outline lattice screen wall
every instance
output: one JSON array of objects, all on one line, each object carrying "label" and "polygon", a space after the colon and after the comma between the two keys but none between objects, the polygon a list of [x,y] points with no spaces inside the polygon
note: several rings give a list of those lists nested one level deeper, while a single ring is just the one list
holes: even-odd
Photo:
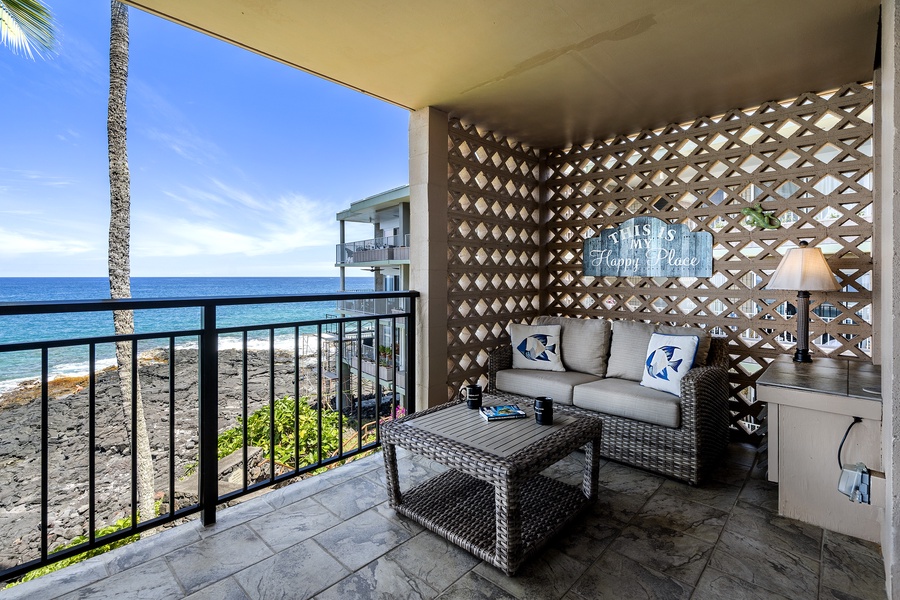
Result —
[{"label": "lattice screen wall", "polygon": [[[763,290],[784,251],[803,240],[823,249],[844,288],[841,292],[812,294],[810,334],[813,353],[864,359],[871,353],[872,277],[872,86],[850,84],[832,93],[808,94],[788,102],[772,102],[752,109],[732,111],[724,115],[563,150],[545,152],[546,170],[542,188],[543,236],[548,259],[544,271],[547,300],[543,313],[586,317],[629,318],[683,324],[701,324],[730,339],[734,422],[749,436],[755,428],[754,381],[767,362],[793,346],[796,324],[784,315],[793,314],[795,293]],[[582,276],[583,240],[636,215],[650,215],[713,233],[714,275],[710,278],[596,278]],[[740,210],[757,202],[780,218],[783,228],[764,231],[747,225]]]},{"label": "lattice screen wall", "polygon": [[539,151],[451,118],[449,125],[448,264],[448,394],[452,397],[463,384],[478,381],[487,384],[483,376],[488,350],[498,344],[510,320],[529,319],[539,314],[540,275],[539,236]]}]

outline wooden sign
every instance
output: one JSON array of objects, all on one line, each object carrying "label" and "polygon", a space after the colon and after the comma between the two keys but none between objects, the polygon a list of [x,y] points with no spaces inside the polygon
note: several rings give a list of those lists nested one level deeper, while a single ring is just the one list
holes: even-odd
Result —
[{"label": "wooden sign", "polygon": [[652,277],[712,277],[712,235],[708,232],[691,232],[687,226],[682,224],[671,224],[654,217],[641,216],[629,219],[618,226],[601,231],[599,236],[585,239],[583,266],[585,275],[593,276]]}]

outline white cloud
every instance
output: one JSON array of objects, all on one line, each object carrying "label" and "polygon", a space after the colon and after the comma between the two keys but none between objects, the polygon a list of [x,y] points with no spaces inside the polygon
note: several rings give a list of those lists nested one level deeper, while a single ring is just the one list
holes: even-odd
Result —
[{"label": "white cloud", "polygon": [[68,178],[50,174],[39,170],[19,169],[0,169],[0,175],[8,182],[17,184],[23,182],[54,187],[59,187],[70,186],[76,182]]},{"label": "white cloud", "polygon": [[57,139],[64,142],[73,142],[82,136],[78,132],[71,128],[67,128],[65,132],[56,134]]},{"label": "white cloud", "polygon": [[19,231],[13,232],[0,227],[0,256],[17,256],[33,254],[45,254],[68,255],[81,254],[95,250],[91,244],[83,240],[56,236],[43,232]]},{"label": "white cloud", "polygon": [[225,184],[213,177],[212,182],[214,186],[224,193],[226,197],[239,203],[249,208],[260,210],[265,210],[267,207],[256,199],[250,194],[242,190]]},{"label": "white cloud", "polygon": [[158,210],[148,213],[136,214],[132,233],[133,255],[149,257],[173,257],[238,255],[253,256],[282,255],[304,248],[337,244],[338,230],[332,208],[297,194],[284,196],[272,201],[259,198],[245,191],[216,180],[211,181],[214,191],[186,188],[180,193],[166,193],[169,197],[177,200],[186,207],[186,214],[163,214]]},{"label": "white cloud", "polygon": [[163,194],[185,206],[190,213],[198,217],[209,219],[215,218],[216,214],[211,208],[209,208],[202,203],[189,198],[184,195],[166,191],[164,191]]},{"label": "white cloud", "polygon": [[140,104],[147,114],[156,120],[157,125],[147,124],[140,131],[151,140],[169,149],[185,159],[200,164],[215,163],[222,154],[221,148],[214,142],[200,134],[181,110],[164,96],[163,92],[139,79],[130,83],[130,94],[129,103]]},{"label": "white cloud", "polygon": [[195,133],[183,128],[175,128],[169,131],[164,131],[158,128],[148,128],[144,131],[148,138],[168,148],[186,160],[201,164],[215,161],[219,152],[218,146]]},{"label": "white cloud", "polygon": [[224,230],[210,225],[191,222],[183,219],[171,220],[155,217],[147,220],[149,224],[159,231],[148,241],[135,243],[135,253],[147,256],[182,256],[205,255],[221,255],[236,252],[246,252],[246,249],[252,246],[252,239],[239,233]]}]

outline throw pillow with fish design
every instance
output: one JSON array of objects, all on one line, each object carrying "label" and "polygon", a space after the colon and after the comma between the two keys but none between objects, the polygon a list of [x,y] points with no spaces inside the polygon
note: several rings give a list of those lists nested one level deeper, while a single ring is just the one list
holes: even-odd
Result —
[{"label": "throw pillow with fish design", "polygon": [[640,385],[680,396],[680,382],[683,376],[692,368],[699,343],[699,337],[695,335],[673,335],[653,333],[648,347],[643,376]]},{"label": "throw pillow with fish design", "polygon": [[561,326],[557,325],[543,325],[537,326],[517,324],[510,324],[509,329],[513,352],[513,368],[555,371],[565,371],[561,358],[560,337]]}]

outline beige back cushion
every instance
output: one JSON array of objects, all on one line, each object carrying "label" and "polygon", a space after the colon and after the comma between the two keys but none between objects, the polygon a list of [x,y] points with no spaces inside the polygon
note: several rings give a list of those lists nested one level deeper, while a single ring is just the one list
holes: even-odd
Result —
[{"label": "beige back cushion", "polygon": [[607,361],[610,349],[611,329],[609,320],[604,319],[584,319],[548,316],[540,316],[535,321],[535,325],[559,325],[561,329],[562,360],[566,370],[580,372],[602,377],[606,376],[607,370]]},{"label": "beige back cushion", "polygon": [[711,344],[711,338],[703,328],[662,325],[625,320],[612,321],[612,337],[610,354],[606,377],[615,377],[639,382],[642,378],[650,340],[653,332],[675,335],[698,335],[699,341],[694,366],[705,365]]},{"label": "beige back cushion", "polygon": [[655,324],[624,320],[617,320],[612,322],[612,335],[611,348],[606,377],[626,379],[639,382],[642,377],[650,339],[655,330]]}]

